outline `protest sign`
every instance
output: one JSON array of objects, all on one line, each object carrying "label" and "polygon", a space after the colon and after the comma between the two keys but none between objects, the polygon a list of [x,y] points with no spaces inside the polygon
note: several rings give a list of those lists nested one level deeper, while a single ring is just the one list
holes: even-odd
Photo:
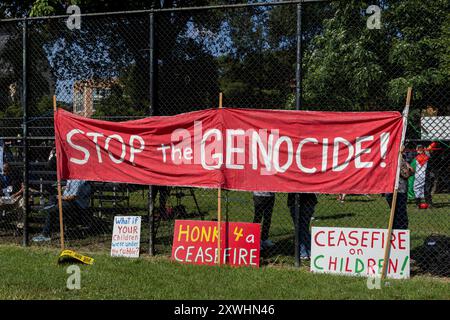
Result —
[{"label": "protest sign", "polygon": [[[384,252],[387,235],[387,229],[341,228],[313,227],[311,238],[311,271],[321,273],[334,273],[350,275],[375,276],[381,273],[384,257]],[[387,276],[394,279],[409,278],[410,268],[410,245],[409,230],[393,230],[391,241],[391,251],[388,266],[387,264],[388,271]]]},{"label": "protest sign", "polygon": [[115,216],[114,219],[114,223],[111,247],[111,256],[116,257],[126,257],[135,258],[139,257],[140,240],[141,220],[141,216]]},{"label": "protest sign", "polygon": [[[219,236],[218,223],[211,221],[181,220],[176,220],[175,225],[172,252],[172,259],[179,262],[195,264],[213,265],[218,264],[219,260],[218,242]],[[220,247],[220,259],[221,264],[227,264],[235,266],[247,266],[258,267],[260,260],[260,224],[250,223],[244,223],[222,222],[220,229],[221,246]]]},{"label": "protest sign", "polygon": [[58,170],[62,179],[74,179],[156,185],[205,187],[252,191],[342,193],[376,193],[393,192],[400,145],[403,121],[401,114],[397,112],[327,112],[239,109],[210,109],[166,117],[155,117],[118,123],[85,118],[59,109],[55,114],[55,130],[58,159]]}]

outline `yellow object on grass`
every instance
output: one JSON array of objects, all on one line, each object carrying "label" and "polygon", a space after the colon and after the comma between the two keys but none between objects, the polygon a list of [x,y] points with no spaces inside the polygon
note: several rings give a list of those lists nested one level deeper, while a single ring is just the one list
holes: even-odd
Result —
[{"label": "yellow object on grass", "polygon": [[70,250],[63,250],[60,255],[58,259],[58,263],[61,263],[68,259],[75,259],[83,263],[88,265],[92,265],[94,263],[94,259],[90,257],[79,254],[74,251]]}]

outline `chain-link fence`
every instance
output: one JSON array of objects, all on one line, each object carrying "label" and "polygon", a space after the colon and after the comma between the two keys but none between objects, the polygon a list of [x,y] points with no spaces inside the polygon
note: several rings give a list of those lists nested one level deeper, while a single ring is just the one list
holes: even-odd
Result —
[{"label": "chain-link fence", "polygon": [[[181,8],[112,14],[81,15],[80,26],[69,26],[67,17],[6,20],[0,22],[0,138],[5,166],[2,183],[3,195],[0,212],[0,243],[17,243],[58,246],[59,238],[54,141],[52,96],[56,94],[58,106],[80,115],[113,121],[122,121],[154,115],[172,115],[189,111],[217,107],[219,92],[224,93],[224,107],[358,111],[403,110],[408,85],[414,89],[404,158],[417,170],[408,180],[407,226],[411,233],[412,272],[449,276],[450,270],[450,182],[449,11],[449,1],[432,0],[426,1],[398,1],[309,1],[271,5],[242,5],[186,10]],[[175,219],[217,220],[217,191],[208,189],[164,187],[91,182],[79,186],[85,194],[81,207],[66,206],[64,212],[66,246],[87,251],[110,250],[113,217],[117,215],[142,215],[141,252],[170,255]],[[264,263],[294,264],[294,228],[286,193],[255,195],[249,192],[223,191],[223,213],[227,221],[262,222],[263,242],[262,258]],[[306,234],[310,226],[388,228],[389,207],[384,195],[323,195],[301,218],[302,234]]]}]

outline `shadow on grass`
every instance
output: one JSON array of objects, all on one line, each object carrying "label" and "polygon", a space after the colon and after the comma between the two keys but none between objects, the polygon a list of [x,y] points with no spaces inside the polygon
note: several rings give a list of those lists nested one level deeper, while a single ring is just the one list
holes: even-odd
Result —
[{"label": "shadow on grass", "polygon": [[348,202],[352,203],[353,202],[372,202],[378,200],[374,198],[368,198],[352,199],[347,199],[347,197],[344,201],[344,203]]},{"label": "shadow on grass", "polygon": [[450,202],[446,202],[448,203],[433,203],[433,207],[436,208],[441,208],[450,207]]},{"label": "shadow on grass", "polygon": [[338,214],[322,216],[318,216],[314,217],[315,219],[315,221],[328,220],[335,220],[344,218],[349,217],[355,216],[355,214],[353,213],[340,213]]},{"label": "shadow on grass", "polygon": [[286,236],[283,238],[276,241],[274,241],[274,246],[268,249],[262,250],[261,253],[261,257],[264,263],[267,260],[273,260],[273,258],[278,256],[281,255],[294,255],[294,239],[293,235],[291,236]]}]

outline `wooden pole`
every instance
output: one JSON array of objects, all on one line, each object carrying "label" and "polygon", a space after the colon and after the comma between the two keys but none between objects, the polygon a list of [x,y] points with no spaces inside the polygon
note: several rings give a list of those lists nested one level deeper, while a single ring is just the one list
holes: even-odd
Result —
[{"label": "wooden pole", "polygon": [[412,94],[412,87],[408,87],[406,102],[405,108],[403,114],[403,126],[401,142],[398,157],[398,161],[396,175],[395,185],[394,192],[391,205],[390,217],[389,221],[387,237],[385,245],[385,250],[381,277],[383,281],[387,275],[387,269],[389,262],[391,246],[392,231],[397,199],[400,169],[402,157],[402,150],[405,138],[408,117]]},{"label": "wooden pole", "polygon": [[[222,219],[221,214],[221,184],[219,184],[218,191],[218,200],[217,198],[218,204],[218,217],[217,221],[218,229],[218,242],[217,246],[218,250],[218,265],[221,265],[221,223]],[[219,94],[219,109],[222,109],[223,103],[223,95],[221,91]]]},{"label": "wooden pole", "polygon": [[[64,250],[65,246],[64,245],[64,230],[63,217],[62,202],[61,181],[58,169],[57,170],[57,180],[58,200],[59,213],[60,231],[60,240],[61,250]],[[54,94],[53,99],[54,117],[54,121],[56,121],[55,117],[57,109],[56,97]],[[57,158],[56,164],[58,167],[58,160]]]}]

